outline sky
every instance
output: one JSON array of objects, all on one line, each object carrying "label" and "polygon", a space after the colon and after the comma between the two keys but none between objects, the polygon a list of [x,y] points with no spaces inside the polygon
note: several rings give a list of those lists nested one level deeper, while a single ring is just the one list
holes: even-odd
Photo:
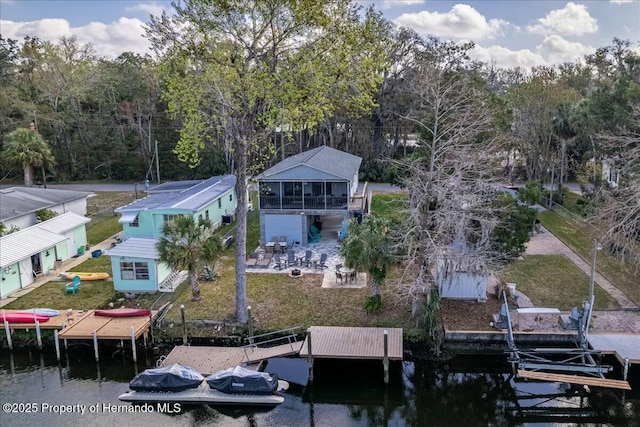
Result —
[{"label": "sky", "polygon": [[[531,0],[484,0],[480,1],[402,0],[380,1],[359,1],[364,7],[373,4],[388,19],[399,25],[411,28],[422,35],[434,35],[444,40],[473,41],[476,46],[471,53],[471,57],[503,67],[526,67],[576,61],[600,47],[610,45],[614,37],[630,41],[634,49],[640,51],[640,0],[545,1]],[[4,38],[21,39],[27,36],[36,36],[44,40],[55,42],[62,36],[76,36],[80,43],[93,43],[96,53],[114,58],[124,51],[131,51],[142,54],[150,53],[149,44],[143,36],[143,27],[151,14],[160,15],[164,9],[169,13],[173,10],[170,1],[102,0],[0,0],[0,33]]]}]

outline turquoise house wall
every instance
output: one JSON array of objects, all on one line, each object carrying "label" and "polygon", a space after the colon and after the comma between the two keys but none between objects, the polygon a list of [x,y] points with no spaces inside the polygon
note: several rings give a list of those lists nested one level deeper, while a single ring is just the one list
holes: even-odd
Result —
[{"label": "turquoise house wall", "polygon": [[[207,209],[209,212],[209,218],[213,224],[219,226],[221,223],[223,215],[234,213],[237,206],[237,198],[235,189],[232,189],[211,203],[195,213],[195,217],[198,218],[201,214],[203,218],[205,218]],[[219,208],[218,201],[220,199],[220,206]]]},{"label": "turquoise house wall", "polygon": [[[156,292],[158,281],[157,264],[155,260],[144,258],[124,257],[112,256],[111,261],[114,280],[114,290],[122,292]],[[149,271],[149,280],[131,280],[123,279],[121,275],[120,263],[121,261],[130,262],[144,262],[148,263]]]},{"label": "turquoise house wall", "polygon": [[[138,211],[138,226],[136,227],[128,223],[124,223],[123,226],[124,235],[127,237],[158,237],[155,233],[156,227],[157,226],[153,224],[158,214],[153,213],[150,211]],[[159,216],[162,218],[162,215]]]},{"label": "turquoise house wall", "polygon": [[158,262],[157,266],[158,284],[168,277],[172,270],[169,265],[166,264],[161,262]]},{"label": "turquoise house wall", "polygon": [[55,261],[55,245],[54,247],[49,248],[41,253],[42,265],[42,270],[45,274],[49,274],[50,271],[53,270]]},{"label": "turquoise house wall", "polygon": [[7,267],[8,274],[4,273],[4,269],[0,269],[0,297],[2,297],[20,289],[20,274],[18,274],[19,268],[18,263],[15,263]]},{"label": "turquoise house wall", "polygon": [[82,246],[86,247],[87,243],[86,229],[84,225],[83,226],[75,228],[73,231],[73,235],[78,249]]},{"label": "turquoise house wall", "polygon": [[70,257],[68,253],[67,244],[67,243],[63,241],[55,246],[58,259],[65,260],[69,259]]}]

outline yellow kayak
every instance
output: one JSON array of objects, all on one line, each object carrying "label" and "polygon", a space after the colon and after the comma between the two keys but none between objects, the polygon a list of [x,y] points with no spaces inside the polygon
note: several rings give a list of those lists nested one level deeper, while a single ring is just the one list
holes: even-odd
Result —
[{"label": "yellow kayak", "polygon": [[107,273],[102,273],[80,272],[64,272],[60,275],[68,280],[72,280],[74,276],[79,276],[82,282],[83,281],[102,280],[106,280],[110,278],[110,275]]}]

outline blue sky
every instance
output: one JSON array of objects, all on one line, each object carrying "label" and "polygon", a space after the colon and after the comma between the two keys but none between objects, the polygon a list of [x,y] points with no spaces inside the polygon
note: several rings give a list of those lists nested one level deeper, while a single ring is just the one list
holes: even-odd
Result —
[{"label": "blue sky", "polygon": [[[456,41],[474,41],[477,46],[471,54],[476,58],[506,67],[519,66],[528,67],[576,60],[600,47],[610,44],[614,37],[630,40],[636,49],[640,44],[640,2],[635,0],[558,1],[516,0],[453,1],[437,0],[396,0],[392,1],[359,1],[363,5],[373,4],[390,20],[413,29],[424,35],[431,34]],[[171,12],[171,1],[95,0],[44,1],[40,0],[0,0],[0,33],[5,37],[20,39],[27,35],[53,41],[64,35],[75,35],[81,43],[91,42],[99,54],[113,57],[126,50],[142,53],[148,53],[148,44],[142,36],[142,25],[147,22],[150,13],[159,14],[163,8]]]}]

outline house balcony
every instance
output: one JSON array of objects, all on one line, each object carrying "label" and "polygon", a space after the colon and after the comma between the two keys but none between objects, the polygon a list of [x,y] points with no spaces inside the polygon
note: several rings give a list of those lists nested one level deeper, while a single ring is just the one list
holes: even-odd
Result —
[{"label": "house balcony", "polygon": [[295,210],[313,209],[316,210],[346,210],[349,208],[347,196],[302,196],[304,197],[294,196],[260,195],[260,209]]}]

